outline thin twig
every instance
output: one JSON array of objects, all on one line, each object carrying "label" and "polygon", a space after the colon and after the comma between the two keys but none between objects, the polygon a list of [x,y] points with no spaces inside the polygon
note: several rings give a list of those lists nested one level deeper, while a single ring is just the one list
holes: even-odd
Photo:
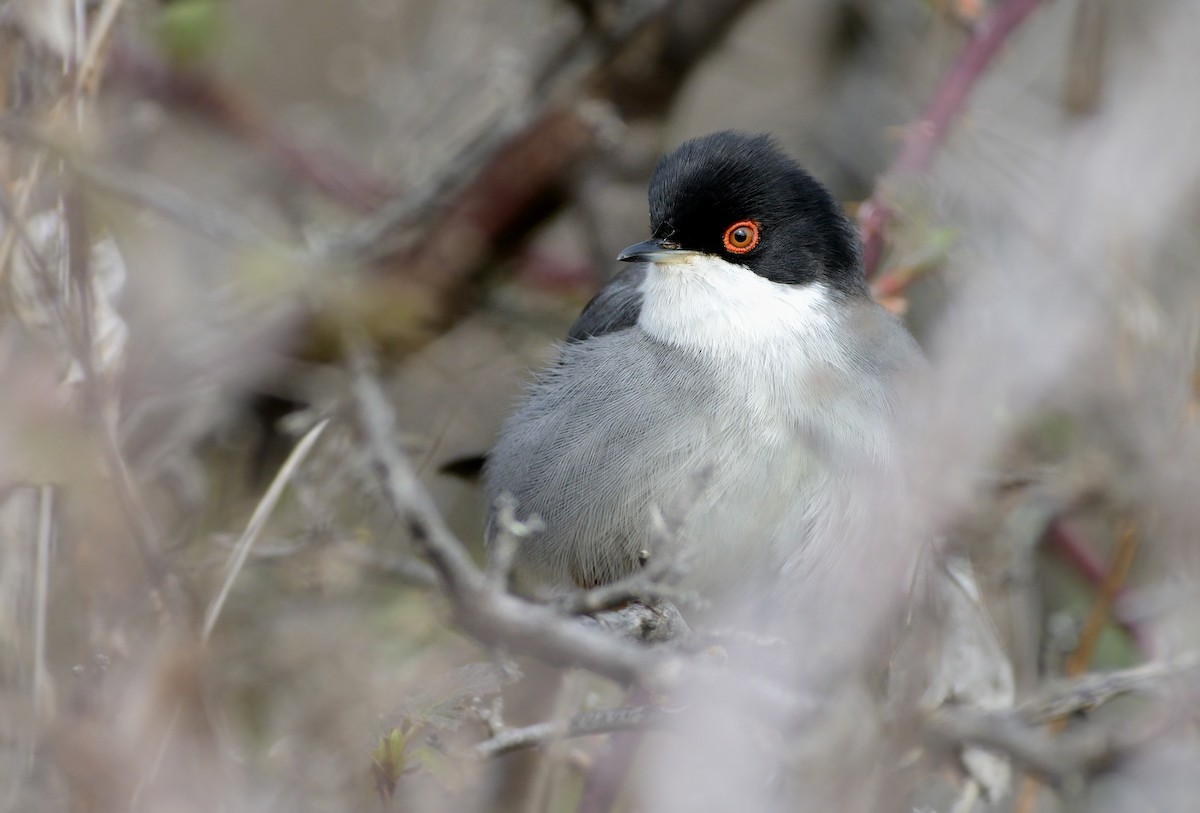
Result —
[{"label": "thin twig", "polygon": [[413,470],[401,453],[395,441],[395,418],[373,373],[373,364],[366,349],[356,337],[349,337],[348,342],[353,373],[353,388],[361,425],[371,452],[384,478],[384,491],[390,503],[439,574],[452,599],[466,592],[483,591],[484,578],[438,512],[431,498],[420,485]]},{"label": "thin twig", "polygon": [[631,730],[645,730],[653,727],[661,721],[661,710],[648,706],[635,706],[622,708],[584,712],[567,720],[547,722],[519,728],[502,730],[487,740],[472,747],[471,754],[478,758],[490,758],[521,749],[542,746],[558,740]]},{"label": "thin twig", "polygon": [[[200,638],[202,644],[207,642],[233,585],[245,562],[250,550],[295,471],[307,456],[329,422],[327,418],[317,424],[305,435],[291,452],[255,509],[245,531],[232,552],[223,585],[207,610]],[[137,809],[142,795],[157,776],[174,735],[182,713],[182,702],[176,702],[157,749],[147,771],[142,773],[132,792],[129,810]]]},{"label": "thin twig", "polygon": [[546,529],[540,517],[535,514],[522,521],[516,518],[517,503],[511,494],[504,493],[497,498],[494,515],[491,521],[495,524],[495,532],[491,542],[490,554],[486,570],[489,581],[495,586],[503,589],[508,585],[519,551],[520,545],[531,536]]},{"label": "thin twig", "polygon": [[246,561],[253,543],[257,540],[294,473],[307,456],[329,423],[329,419],[325,419],[312,428],[297,444],[287,458],[255,509],[229,560],[225,579],[220,590],[214,598],[207,611],[201,633],[201,642],[207,642],[233,585]]},{"label": "thin twig", "polygon": [[[944,140],[969,94],[990,63],[1012,34],[1037,7],[1041,0],[1007,0],[979,23],[952,67],[946,72],[918,121],[907,128],[902,149],[884,176],[888,179],[927,169],[934,155]],[[860,207],[858,215],[860,234],[864,245],[863,264],[868,280],[877,273],[883,250],[883,231],[892,213],[887,201],[882,181],[873,196]]]},{"label": "thin twig", "polygon": [[140,802],[145,791],[156,779],[164,762],[167,751],[172,741],[181,716],[183,707],[182,700],[178,700],[174,706],[163,733],[162,738],[146,770],[139,774],[138,779],[130,795],[130,801],[127,809],[131,812],[141,809]]},{"label": "thin twig", "polygon": [[123,4],[125,0],[106,0],[96,18],[82,59],[78,65],[75,80],[75,91],[77,95],[94,93],[99,79],[98,65],[102,48],[106,42]]},{"label": "thin twig", "polygon": [[431,214],[441,211],[454,194],[458,192],[501,152],[516,136],[527,128],[541,108],[526,110],[499,110],[460,152],[442,163],[437,171],[416,188],[387,201],[370,217],[360,221],[346,233],[327,239],[324,252],[332,259],[376,260],[395,250],[405,231]]},{"label": "thin twig", "polygon": [[957,750],[971,745],[1003,753],[1041,777],[1056,782],[1067,782],[1080,779],[1106,766],[1123,754],[1143,743],[1158,729],[1157,725],[1132,726],[1127,723],[1119,727],[1097,724],[1080,728],[1055,736],[1041,727],[1031,726],[1011,712],[985,712],[960,706],[943,706],[928,719],[927,728],[932,737]]},{"label": "thin twig", "polygon": [[1164,680],[1194,669],[1200,664],[1200,660],[1194,653],[1168,661],[1147,663],[1127,669],[1103,673],[1089,673],[1050,687],[1018,706],[1016,711],[1031,724],[1044,724],[1083,711],[1090,711],[1118,696],[1139,691],[1157,691]]},{"label": "thin twig", "polygon": [[1138,534],[1132,525],[1126,524],[1119,531],[1116,549],[1107,573],[1100,586],[1099,594],[1091,609],[1079,637],[1079,643],[1065,663],[1064,669],[1066,676],[1075,677],[1084,673],[1090,665],[1100,635],[1110,616],[1116,600],[1125,583],[1139,544]]}]

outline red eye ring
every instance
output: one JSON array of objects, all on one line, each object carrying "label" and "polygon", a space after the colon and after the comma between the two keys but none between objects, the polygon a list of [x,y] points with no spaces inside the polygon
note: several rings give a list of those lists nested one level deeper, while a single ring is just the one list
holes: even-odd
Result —
[{"label": "red eye ring", "polygon": [[723,243],[726,250],[735,254],[744,254],[755,248],[760,240],[760,232],[759,225],[753,220],[743,220],[734,223],[726,229],[723,238]]}]

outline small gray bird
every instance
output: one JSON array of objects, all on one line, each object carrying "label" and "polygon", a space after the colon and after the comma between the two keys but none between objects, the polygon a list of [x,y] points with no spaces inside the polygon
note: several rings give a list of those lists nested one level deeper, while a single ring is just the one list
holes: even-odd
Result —
[{"label": "small gray bird", "polygon": [[483,473],[490,506],[505,492],[516,499],[518,516],[539,515],[545,530],[523,541],[516,560],[519,577],[546,586],[594,586],[624,577],[658,556],[674,556],[654,529],[653,511],[677,511],[678,544],[685,547],[693,583],[701,590],[755,589],[758,578],[818,568],[854,500],[852,485],[861,473],[885,474],[895,463],[901,379],[923,363],[919,349],[901,323],[871,299],[863,277],[857,233],[832,196],[767,137],[722,131],[686,142],[658,162],[648,190],[652,238],[623,250],[617,259],[640,264],[620,273],[583,309],[555,363],[541,372],[525,400],[505,424]]}]

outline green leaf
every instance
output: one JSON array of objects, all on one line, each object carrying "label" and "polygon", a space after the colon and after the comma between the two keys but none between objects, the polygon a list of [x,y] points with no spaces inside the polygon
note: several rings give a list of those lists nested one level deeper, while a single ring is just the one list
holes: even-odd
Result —
[{"label": "green leaf", "polygon": [[176,0],[163,7],[157,19],[155,32],[162,48],[173,61],[186,65],[194,65],[210,54],[223,32],[223,16],[222,0]]}]

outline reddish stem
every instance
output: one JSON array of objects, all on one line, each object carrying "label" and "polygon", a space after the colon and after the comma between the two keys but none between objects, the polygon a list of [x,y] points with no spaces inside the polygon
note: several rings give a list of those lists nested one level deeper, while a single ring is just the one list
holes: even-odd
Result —
[{"label": "reddish stem", "polygon": [[[1053,522],[1047,533],[1046,541],[1092,585],[1099,586],[1105,583],[1108,573],[1108,568],[1087,542],[1066,520],[1059,518]],[[1123,609],[1130,595],[1128,588],[1120,587],[1115,594],[1111,618],[1130,636],[1142,655],[1150,656],[1153,651],[1152,639],[1145,629]]]},{"label": "reddish stem", "polygon": [[269,123],[243,99],[213,77],[197,72],[185,70],[127,43],[118,42],[113,45],[109,61],[109,73],[164,103],[187,110],[255,145],[291,175],[304,181],[339,203],[363,213],[372,212],[395,191],[386,183],[341,157],[326,151],[318,151],[303,147]]},{"label": "reddish stem", "polygon": [[[1041,0],[1007,0],[976,26],[968,42],[954,64],[945,75],[918,121],[907,128],[902,149],[884,177],[926,170],[975,84],[1010,35],[1039,4]],[[875,194],[859,208],[859,227],[864,246],[864,272],[869,279],[877,272],[883,248],[883,229],[892,214],[882,195],[881,186],[877,186]]]}]

